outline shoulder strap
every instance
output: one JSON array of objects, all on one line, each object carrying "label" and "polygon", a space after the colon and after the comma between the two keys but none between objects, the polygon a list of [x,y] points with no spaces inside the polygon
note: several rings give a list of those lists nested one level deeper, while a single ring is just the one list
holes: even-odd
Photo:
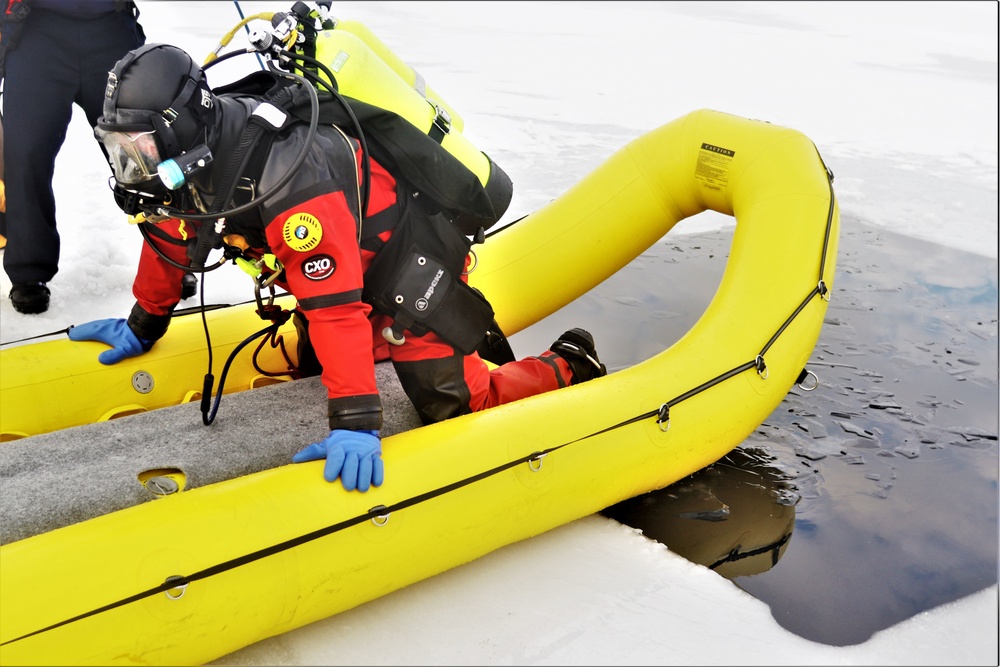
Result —
[{"label": "shoulder strap", "polygon": [[[278,131],[298,120],[286,112],[283,119],[271,114],[261,113],[264,106],[259,106],[250,114],[245,128],[232,154],[216,190],[217,196],[212,208],[217,211],[229,205],[235,196],[240,179],[247,178],[258,181],[271,146]],[[289,104],[290,96],[286,88],[272,72],[258,71],[234,83],[213,90],[216,95],[249,96],[262,97],[268,103],[284,111],[283,107]]]}]

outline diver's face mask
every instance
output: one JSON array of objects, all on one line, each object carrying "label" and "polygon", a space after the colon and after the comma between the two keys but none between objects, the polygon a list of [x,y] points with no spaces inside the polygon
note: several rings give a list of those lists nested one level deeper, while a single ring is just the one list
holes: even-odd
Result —
[{"label": "diver's face mask", "polygon": [[114,173],[115,180],[123,186],[136,185],[150,181],[157,176],[157,167],[161,164],[162,160],[155,136],[155,130],[141,131],[113,131],[97,128],[94,133],[104,146]]},{"label": "diver's face mask", "polygon": [[189,176],[205,167],[212,162],[212,155],[206,144],[201,144],[173,158],[163,161],[156,130],[112,129],[105,127],[97,127],[94,134],[105,148],[113,173],[113,189],[118,206],[131,217],[142,211],[148,212],[164,204],[177,204],[181,203],[171,194],[186,183]]},{"label": "diver's face mask", "polygon": [[104,146],[114,173],[115,180],[122,186],[136,185],[150,181],[156,176],[168,190],[176,190],[186,182],[187,177],[211,163],[212,155],[206,144],[202,144],[191,149],[172,159],[162,160],[155,130],[141,131],[128,131],[110,130],[99,127],[95,131],[96,136]]}]

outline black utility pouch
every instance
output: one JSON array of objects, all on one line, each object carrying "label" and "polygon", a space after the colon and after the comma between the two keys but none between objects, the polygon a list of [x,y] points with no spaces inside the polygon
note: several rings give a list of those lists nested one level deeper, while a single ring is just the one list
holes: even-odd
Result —
[{"label": "black utility pouch", "polygon": [[419,337],[432,331],[464,354],[469,354],[477,348],[485,336],[493,320],[493,309],[483,295],[460,279],[471,243],[442,213],[423,211],[414,206],[396,227],[387,244],[381,249],[366,273],[363,299],[377,311],[392,317],[400,327]]}]

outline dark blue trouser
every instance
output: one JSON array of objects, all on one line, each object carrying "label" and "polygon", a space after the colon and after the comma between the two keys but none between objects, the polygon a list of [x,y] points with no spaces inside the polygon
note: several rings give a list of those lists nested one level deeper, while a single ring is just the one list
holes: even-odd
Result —
[{"label": "dark blue trouser", "polygon": [[[75,103],[83,109],[92,128],[102,113],[104,94],[108,73],[122,56],[146,41],[142,29],[129,12],[116,12],[86,19],[34,8],[26,19],[16,48],[6,54],[3,106],[5,183],[7,203],[4,229],[0,231],[8,238],[2,265],[12,283],[49,282],[57,272],[60,248],[52,183],[56,157],[64,141]],[[93,187],[106,187],[106,183],[95,183]]]}]

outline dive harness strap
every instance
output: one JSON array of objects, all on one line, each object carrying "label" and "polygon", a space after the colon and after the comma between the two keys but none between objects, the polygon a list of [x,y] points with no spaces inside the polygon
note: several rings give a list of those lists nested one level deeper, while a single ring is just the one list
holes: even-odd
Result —
[{"label": "dive harness strap", "polygon": [[[278,107],[268,102],[262,102],[250,115],[245,129],[224,173],[212,206],[212,212],[220,212],[234,200],[238,185],[252,163],[251,173],[254,181],[258,179],[271,144],[277,132],[289,123],[290,117]],[[200,226],[195,243],[187,249],[193,267],[199,269],[203,268],[211,249],[223,247],[223,224],[214,224],[206,220]]]}]

